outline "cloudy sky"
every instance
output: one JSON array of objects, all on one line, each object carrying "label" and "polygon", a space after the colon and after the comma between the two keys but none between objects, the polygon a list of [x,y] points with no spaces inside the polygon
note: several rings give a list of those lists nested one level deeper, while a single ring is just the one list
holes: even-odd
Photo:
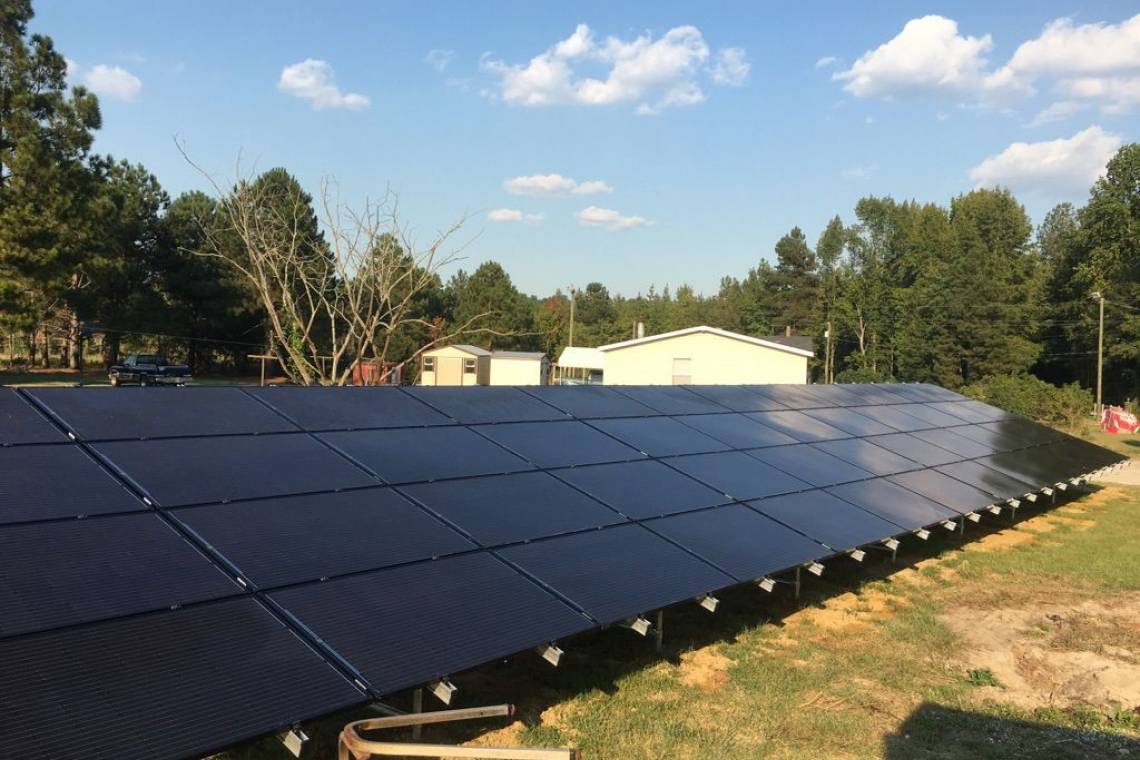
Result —
[{"label": "cloudy sky", "polygon": [[743,275],[795,224],[814,240],[832,214],[849,221],[856,199],[870,193],[941,202],[977,186],[1005,185],[1017,192],[1036,222],[1057,201],[1080,201],[1117,146],[1140,138],[1140,21],[1135,2],[820,3],[589,3],[241,2],[152,3],[39,0],[33,30],[49,34],[69,60],[70,78],[100,93],[105,117],[96,149],[146,164],[173,194],[207,185],[175,148],[176,137],[192,158],[218,179],[283,165],[314,191],[330,176],[348,203],[394,190],[423,239],[466,213],[467,267],[489,258],[501,261],[522,289],[537,293],[598,279],[624,294],[686,283],[708,293],[723,274]]}]

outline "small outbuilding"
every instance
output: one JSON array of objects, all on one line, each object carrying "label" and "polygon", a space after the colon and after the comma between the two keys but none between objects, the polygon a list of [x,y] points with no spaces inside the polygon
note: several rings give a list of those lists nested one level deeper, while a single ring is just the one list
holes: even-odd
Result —
[{"label": "small outbuilding", "polygon": [[420,385],[459,386],[489,385],[490,379],[492,351],[463,343],[434,348],[420,355]]},{"label": "small outbuilding", "polygon": [[561,384],[600,384],[603,378],[604,366],[604,355],[598,348],[588,347],[569,346],[562,349],[556,367],[557,382]]},{"label": "small outbuilding", "polygon": [[814,354],[805,344],[805,338],[797,337],[794,343],[786,338],[758,338],[708,326],[697,326],[601,346],[597,349],[604,357],[604,384],[610,385],[751,384],[805,384],[808,379],[808,363]]},{"label": "small outbuilding", "polygon": [[489,384],[517,386],[524,385],[544,385],[548,383],[549,375],[549,358],[542,352],[493,351],[490,357],[490,369]]}]

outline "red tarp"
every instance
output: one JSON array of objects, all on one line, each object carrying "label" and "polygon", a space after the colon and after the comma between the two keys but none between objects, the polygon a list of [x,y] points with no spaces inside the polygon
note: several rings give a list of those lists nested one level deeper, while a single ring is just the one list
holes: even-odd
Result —
[{"label": "red tarp", "polygon": [[1140,430],[1140,423],[1135,415],[1130,413],[1119,407],[1105,406],[1102,413],[1101,427],[1105,432],[1115,434],[1132,434]]}]

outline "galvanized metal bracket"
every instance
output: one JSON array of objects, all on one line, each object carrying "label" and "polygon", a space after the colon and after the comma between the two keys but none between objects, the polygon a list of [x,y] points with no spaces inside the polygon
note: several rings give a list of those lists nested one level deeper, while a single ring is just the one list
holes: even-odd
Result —
[{"label": "galvanized metal bracket", "polygon": [[453,696],[459,689],[445,677],[432,683],[428,686],[428,690],[438,699],[446,705],[450,704]]},{"label": "galvanized metal bracket", "polygon": [[305,745],[311,739],[298,725],[277,735],[278,739],[291,754],[295,757],[300,757]]}]

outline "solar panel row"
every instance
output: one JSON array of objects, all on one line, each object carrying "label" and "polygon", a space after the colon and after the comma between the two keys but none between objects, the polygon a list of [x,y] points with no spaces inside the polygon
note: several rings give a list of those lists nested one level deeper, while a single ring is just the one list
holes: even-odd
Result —
[{"label": "solar panel row", "polygon": [[[543,643],[950,519],[1117,461],[1106,451],[931,385],[574,388],[194,389],[166,392],[47,389],[21,393],[1,389],[0,466],[0,576],[13,581],[0,590],[0,661],[14,666],[0,675],[0,714],[19,706],[19,731],[0,734],[0,757],[41,755],[41,726],[93,699],[127,711],[95,755],[173,757],[202,752],[361,700],[414,685]],[[124,647],[96,645],[126,635],[164,659],[141,658],[118,676],[112,670]],[[209,683],[237,706],[223,726],[210,726]],[[166,744],[125,746],[130,731],[166,736]],[[190,687],[169,692],[160,677],[146,682],[148,667]],[[200,628],[222,622],[234,630],[207,635]],[[62,672],[80,674],[65,690]],[[53,757],[76,754],[61,744]]]}]

